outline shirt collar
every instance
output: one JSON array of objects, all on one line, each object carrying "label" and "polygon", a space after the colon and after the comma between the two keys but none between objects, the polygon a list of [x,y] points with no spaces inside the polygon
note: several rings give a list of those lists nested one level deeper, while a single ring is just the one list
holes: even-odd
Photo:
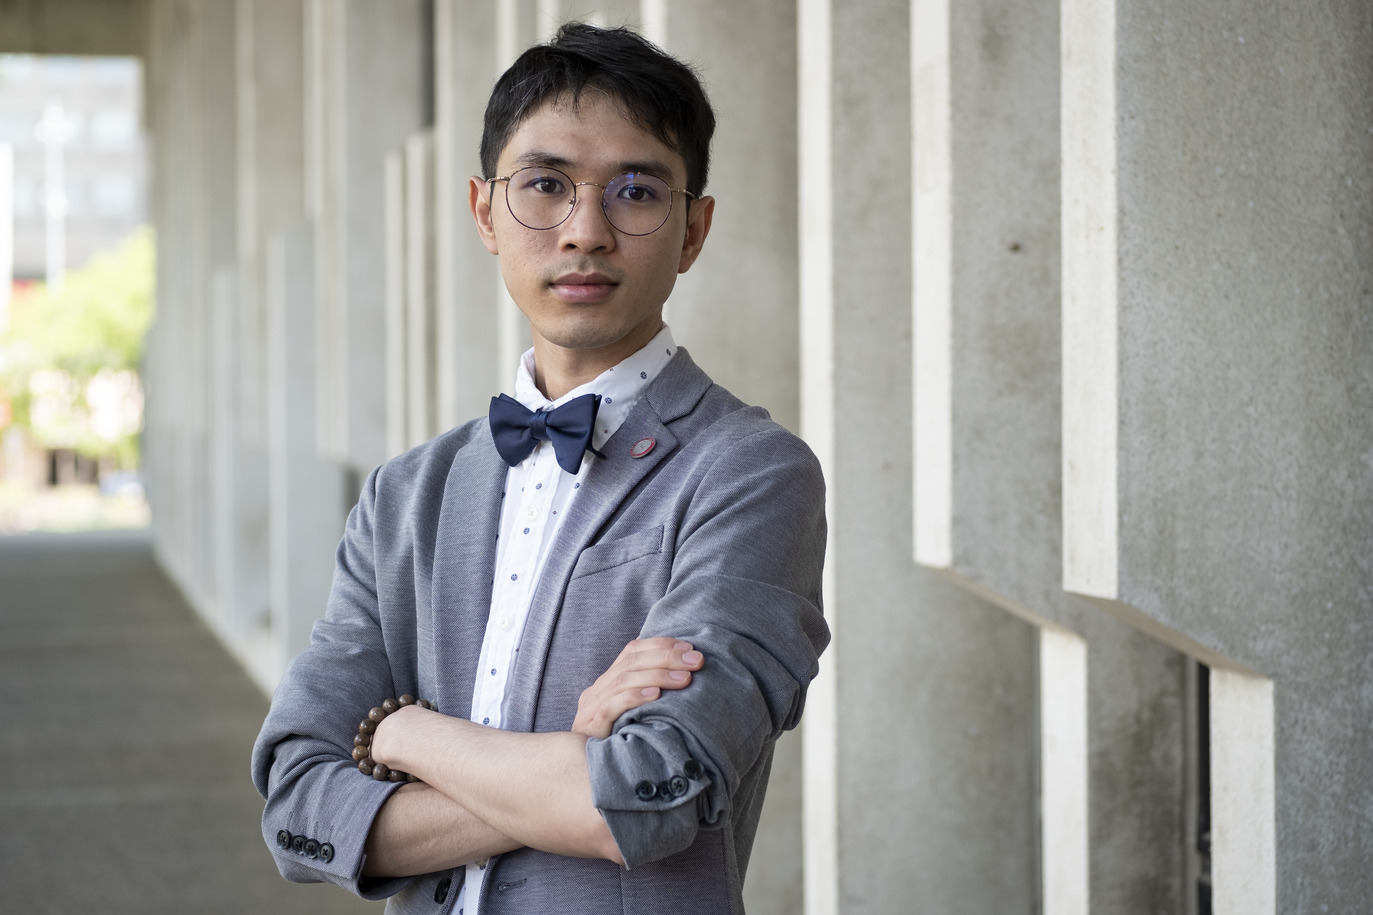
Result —
[{"label": "shirt collar", "polygon": [[516,376],[515,398],[530,410],[550,409],[587,393],[600,394],[602,398],[592,442],[593,447],[599,449],[619,428],[648,385],[659,375],[678,350],[667,324],[643,347],[589,382],[571,390],[555,401],[550,401],[539,391],[534,382],[535,359],[532,347],[522,355]]}]

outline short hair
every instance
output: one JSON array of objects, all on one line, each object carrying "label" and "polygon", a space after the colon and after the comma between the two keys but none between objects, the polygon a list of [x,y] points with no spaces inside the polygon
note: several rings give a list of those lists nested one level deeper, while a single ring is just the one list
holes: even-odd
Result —
[{"label": "short hair", "polygon": [[684,159],[688,192],[698,196],[703,193],[709,169],[710,146],[716,122],[712,107],[696,71],[627,27],[605,29],[579,22],[570,22],[563,25],[549,43],[528,48],[496,82],[486,108],[480,154],[484,177],[495,176],[498,158],[522,122],[545,104],[567,96],[575,107],[584,91],[591,89],[604,92],[616,100],[626,118],[637,127],[655,136]]}]

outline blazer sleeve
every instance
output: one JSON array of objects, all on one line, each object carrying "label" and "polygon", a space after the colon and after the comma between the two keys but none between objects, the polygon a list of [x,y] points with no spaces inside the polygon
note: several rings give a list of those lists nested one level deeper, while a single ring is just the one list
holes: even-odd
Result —
[{"label": "blazer sleeve", "polygon": [[252,752],[252,778],[266,802],[262,823],[263,835],[282,875],[293,882],[332,882],[366,898],[381,899],[401,890],[408,881],[361,882],[364,843],[379,808],[399,785],[376,781],[361,774],[351,756],[356,728],[368,709],[396,691],[379,619],[373,540],[378,473],[374,470],[350,516],[336,556],[336,570],[325,618],[315,624],[310,645],[292,661],[274,694],[271,707]]},{"label": "blazer sleeve", "polygon": [[588,741],[587,758],[594,798],[629,869],[688,848],[701,828],[720,828],[731,815],[731,803],[742,784],[750,791],[765,774],[753,770],[767,746],[799,721],[808,684],[818,672],[818,657],[830,639],[821,609],[821,576],[825,546],[824,483],[818,462],[804,443],[780,427],[771,426],[725,446],[699,478],[679,528],[669,587],[649,611],[641,634],[684,638],[704,653],[705,664],[687,689],[665,692],[661,698],[621,717],[609,738]]}]

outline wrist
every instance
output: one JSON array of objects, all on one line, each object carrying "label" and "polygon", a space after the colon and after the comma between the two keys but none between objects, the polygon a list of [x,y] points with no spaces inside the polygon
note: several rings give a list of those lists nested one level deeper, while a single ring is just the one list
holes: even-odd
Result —
[{"label": "wrist", "polygon": [[[416,715],[434,708],[429,702],[406,695],[397,700],[388,698],[381,705],[370,710],[360,724],[358,733],[354,740],[353,756],[361,772],[377,780],[394,782],[417,781],[417,776],[408,773],[402,761],[404,757],[405,737],[409,729],[405,725]],[[406,722],[393,721],[393,715],[407,718]]]}]

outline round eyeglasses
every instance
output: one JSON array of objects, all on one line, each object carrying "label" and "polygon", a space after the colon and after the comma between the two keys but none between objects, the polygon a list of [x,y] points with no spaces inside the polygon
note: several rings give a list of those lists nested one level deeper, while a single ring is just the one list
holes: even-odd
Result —
[{"label": "round eyeglasses", "polygon": [[665,224],[671,212],[674,192],[680,192],[692,199],[696,196],[685,189],[671,187],[661,179],[645,173],[625,173],[612,178],[608,183],[576,182],[559,170],[543,166],[527,166],[507,175],[487,179],[489,184],[505,180],[507,206],[516,220],[532,230],[548,230],[561,225],[572,213],[577,202],[579,186],[600,187],[602,208],[611,226],[626,236],[641,236],[651,234]]}]

